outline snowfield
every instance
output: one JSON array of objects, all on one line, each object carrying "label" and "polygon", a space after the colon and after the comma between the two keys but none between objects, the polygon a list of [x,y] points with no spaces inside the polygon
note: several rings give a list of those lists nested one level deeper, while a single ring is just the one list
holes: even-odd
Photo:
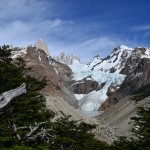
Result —
[{"label": "snowfield", "polygon": [[[85,81],[82,81],[85,77],[87,81],[88,80],[93,80],[98,82],[100,86],[103,82],[104,86],[101,90],[93,91],[87,94],[74,94],[74,95],[79,102],[78,101],[79,106],[78,110],[84,114],[86,114],[89,116],[94,116],[99,114],[98,110],[103,102],[108,98],[107,93],[110,86],[116,87],[116,89],[120,89],[119,88],[125,79],[126,77],[126,75],[119,74],[122,68],[120,67],[121,59],[125,54],[126,56],[126,50],[128,50],[128,53],[132,53],[133,49],[122,45],[118,48],[119,49],[114,51],[110,54],[110,58],[102,60],[101,57],[97,56],[88,64],[83,64],[77,60],[73,60],[73,64],[68,66],[73,70],[74,74],[73,80],[77,81],[76,82],[76,83],[83,82]],[[116,69],[115,73],[109,73],[110,68],[112,68],[113,67],[117,68]],[[129,54],[128,57],[130,56]],[[94,65],[94,69],[93,67]]]},{"label": "snowfield", "polygon": [[75,60],[72,65],[69,65],[72,70],[74,73],[74,75],[73,80],[77,81],[76,83],[84,82],[81,80],[87,77],[87,80],[93,80],[98,82],[100,86],[103,83],[105,83],[104,87],[100,90],[96,91],[93,91],[87,94],[74,94],[74,95],[79,102],[79,109],[83,114],[87,114],[89,116],[94,116],[99,114],[98,110],[102,103],[108,98],[107,93],[109,87],[112,86],[116,87],[118,88],[123,82],[126,76],[127,75],[124,75],[116,73],[109,73],[103,72],[99,70],[94,70],[92,71],[90,67],[88,65],[80,63],[79,61]]}]

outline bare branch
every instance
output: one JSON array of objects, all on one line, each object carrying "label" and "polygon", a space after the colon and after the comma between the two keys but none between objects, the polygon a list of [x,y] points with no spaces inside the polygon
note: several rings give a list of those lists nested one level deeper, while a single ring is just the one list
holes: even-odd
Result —
[{"label": "bare branch", "polygon": [[27,92],[26,89],[26,85],[24,82],[21,86],[6,92],[5,92],[0,95],[0,109],[4,107],[14,98],[23,94]]}]

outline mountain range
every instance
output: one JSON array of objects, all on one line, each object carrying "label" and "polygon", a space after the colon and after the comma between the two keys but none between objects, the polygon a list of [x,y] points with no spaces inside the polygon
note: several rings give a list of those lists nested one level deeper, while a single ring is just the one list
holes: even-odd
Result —
[{"label": "mountain range", "polygon": [[[59,56],[51,57],[47,51],[47,46],[39,47],[37,43],[36,45],[30,45],[24,48],[14,47],[12,50],[12,55],[13,63],[17,65],[18,63],[17,57],[23,57],[26,68],[30,68],[28,74],[39,80],[45,79],[47,83],[46,87],[41,91],[46,99],[46,103],[47,109],[51,109],[62,117],[62,113],[67,115],[71,115],[73,120],[79,120],[81,119],[89,123],[94,123],[98,125],[95,131],[94,131],[97,138],[104,140],[111,143],[113,140],[117,139],[117,136],[123,135],[130,136],[130,131],[132,124],[129,124],[129,118],[135,115],[136,110],[134,109],[138,106],[145,106],[150,104],[150,98],[144,98],[137,103],[131,99],[131,95],[139,89],[145,86],[150,84],[150,48],[141,47],[135,48],[130,48],[126,46],[122,45],[114,49],[111,54],[104,58],[102,58],[98,55],[93,58],[89,63],[82,63],[79,57],[72,54],[66,55],[63,51]],[[46,47],[46,50],[41,48]]]},{"label": "mountain range", "polygon": [[[113,50],[111,54],[104,58],[102,58],[98,55],[93,58],[88,64],[82,64],[79,59],[75,59],[71,58],[72,64],[68,65],[74,73],[73,78],[74,82],[71,86],[71,90],[75,93],[75,97],[79,100],[79,108],[82,110],[88,111],[86,110],[94,111],[99,109],[101,105],[105,108],[112,104],[116,104],[120,98],[124,97],[132,93],[141,87],[149,83],[149,68],[150,52],[150,48],[139,47],[135,49],[122,45]],[[121,93],[114,98],[111,98],[118,93]],[[62,59],[61,62],[66,63]],[[140,82],[136,82],[138,79]]]}]

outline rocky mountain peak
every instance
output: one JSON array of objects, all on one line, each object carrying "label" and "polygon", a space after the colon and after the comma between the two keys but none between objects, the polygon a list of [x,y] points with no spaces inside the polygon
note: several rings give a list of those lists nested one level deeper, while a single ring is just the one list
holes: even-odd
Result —
[{"label": "rocky mountain peak", "polygon": [[55,59],[58,61],[67,65],[71,65],[75,62],[80,62],[80,58],[77,56],[73,54],[65,54],[65,52],[61,52],[60,55],[56,56],[54,56],[54,60]]},{"label": "rocky mountain peak", "polygon": [[50,55],[48,49],[48,45],[43,41],[45,40],[39,39],[35,44],[36,47],[42,50],[48,55]]},{"label": "rocky mountain peak", "polygon": [[142,47],[136,48],[130,48],[124,45],[120,45],[122,46],[119,46],[113,50],[111,54],[104,58],[96,61],[97,62],[89,63],[93,65],[90,66],[92,70],[100,70],[104,72],[111,73],[120,73],[123,68],[124,68],[126,63],[127,63],[128,58],[133,59],[137,57],[142,58],[150,58],[150,49]]},{"label": "rocky mountain peak", "polygon": [[47,86],[42,90],[42,94],[43,92],[45,96],[46,95],[50,94],[51,96],[56,98],[61,97],[61,99],[74,107],[77,107],[77,102],[75,98],[70,94],[67,88],[70,85],[68,85],[72,78],[72,72],[70,68],[68,66],[57,61],[50,56],[46,54],[43,50],[36,47],[37,46],[29,45],[31,46],[27,46],[27,48],[22,48],[24,49],[17,47],[12,49],[12,53],[13,63],[17,65],[20,65],[20,63],[18,59],[16,58],[23,58],[24,62],[26,68],[30,68],[30,70],[26,73],[33,77],[39,80],[46,79],[47,83]]}]

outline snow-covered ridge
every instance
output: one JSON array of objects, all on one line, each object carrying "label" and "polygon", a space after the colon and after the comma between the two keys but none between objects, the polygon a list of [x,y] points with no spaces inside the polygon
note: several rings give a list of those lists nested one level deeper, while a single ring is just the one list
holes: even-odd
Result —
[{"label": "snow-covered ridge", "polygon": [[[83,64],[79,61],[73,61],[71,62],[73,63],[68,66],[74,71],[72,72],[88,71],[92,70],[105,72],[109,73],[113,72],[118,73],[121,71],[124,66],[127,59],[128,58],[129,58],[134,50],[133,48],[130,48],[126,46],[122,45],[117,48],[115,48],[111,54],[104,58],[102,58],[98,55],[93,58],[88,64]],[[148,53],[147,51],[146,53]]]},{"label": "snow-covered ridge", "polygon": [[103,60],[102,59],[99,55],[96,56],[86,65],[90,68],[94,67],[93,66]]},{"label": "snow-covered ridge", "polygon": [[91,69],[94,70],[100,70],[104,72],[111,72],[120,73],[120,71],[124,68],[128,58],[132,55],[141,57],[142,58],[150,58],[150,49],[148,48],[138,47],[140,48],[135,48],[135,49],[127,47],[127,46],[122,45],[120,46],[119,47],[114,49],[114,50],[111,54],[94,65],[93,65]]}]

